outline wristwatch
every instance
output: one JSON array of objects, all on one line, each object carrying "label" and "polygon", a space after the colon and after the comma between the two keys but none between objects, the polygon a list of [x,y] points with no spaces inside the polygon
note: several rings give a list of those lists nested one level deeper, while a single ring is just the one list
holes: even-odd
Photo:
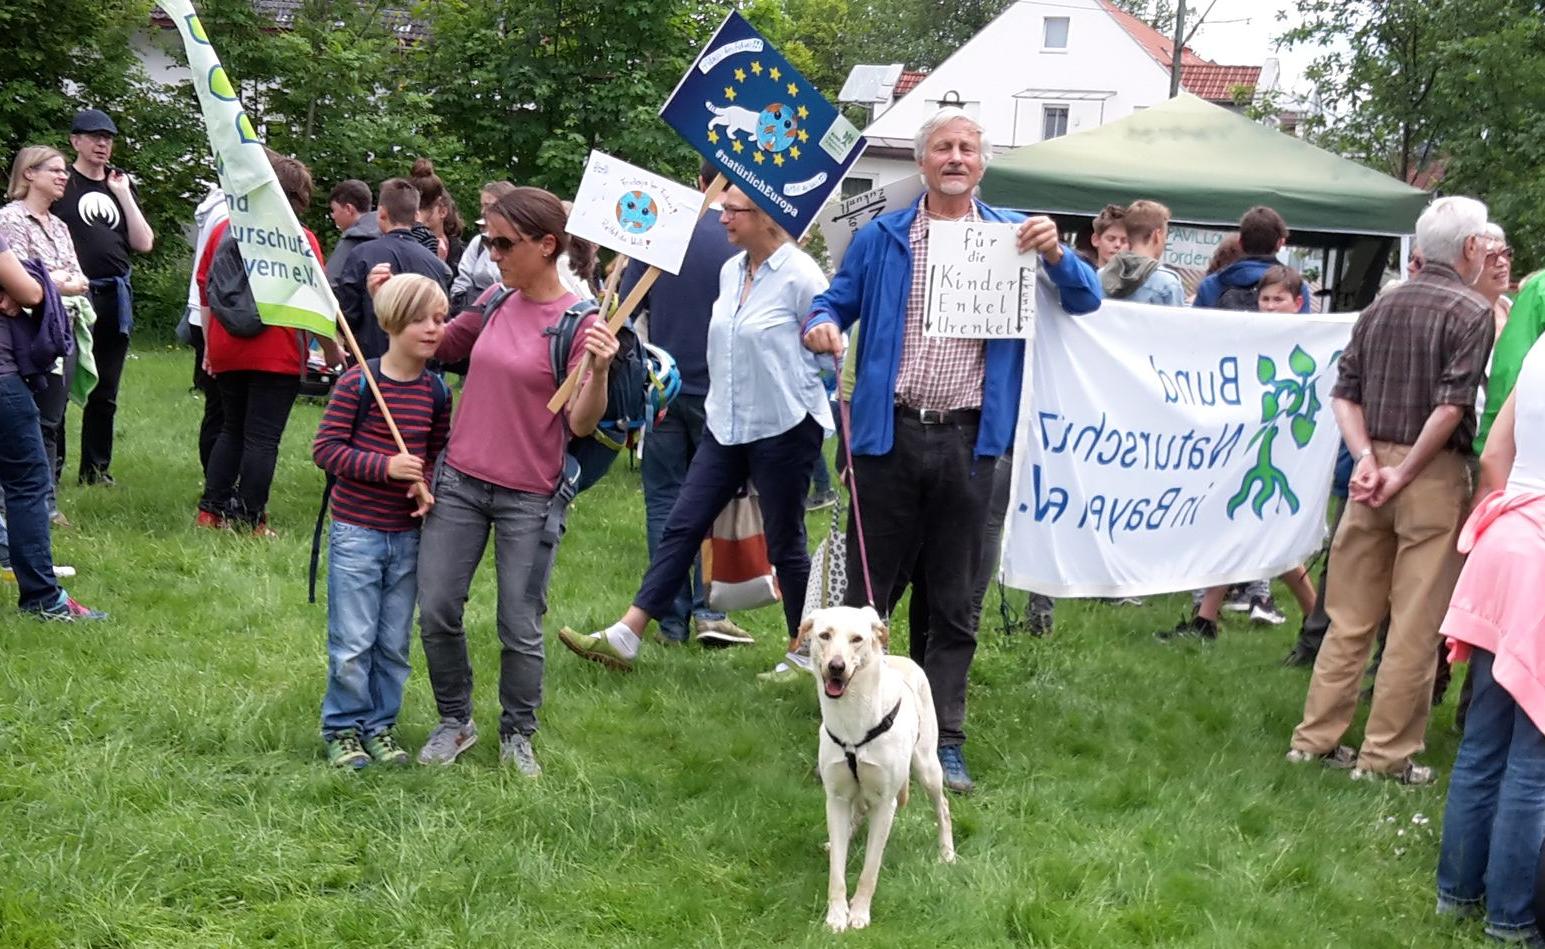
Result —
[{"label": "wristwatch", "polygon": [[1356,457],[1356,461],[1360,462],[1363,459],[1373,454],[1373,451],[1371,447],[1367,447],[1360,451]]}]

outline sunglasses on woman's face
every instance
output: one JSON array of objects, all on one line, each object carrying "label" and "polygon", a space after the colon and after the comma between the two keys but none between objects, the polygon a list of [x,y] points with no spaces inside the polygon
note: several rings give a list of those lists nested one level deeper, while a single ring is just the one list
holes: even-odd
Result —
[{"label": "sunglasses on woman's face", "polygon": [[527,241],[530,238],[520,237],[514,240],[501,236],[485,236],[484,241],[487,246],[502,253],[508,253],[516,246],[520,243]]}]

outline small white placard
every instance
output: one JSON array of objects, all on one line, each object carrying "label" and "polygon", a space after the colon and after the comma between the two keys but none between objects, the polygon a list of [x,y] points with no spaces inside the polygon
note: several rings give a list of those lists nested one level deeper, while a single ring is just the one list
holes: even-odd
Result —
[{"label": "small white placard", "polygon": [[1034,253],[1021,255],[1016,248],[1018,225],[1011,223],[949,221],[932,221],[929,225],[927,283],[927,304],[924,321],[925,336],[978,339],[1031,339],[1034,333],[1035,287],[1039,258]]},{"label": "small white placard", "polygon": [[567,232],[672,274],[678,274],[697,222],[704,195],[697,190],[654,174],[599,151],[592,150],[568,220]]}]

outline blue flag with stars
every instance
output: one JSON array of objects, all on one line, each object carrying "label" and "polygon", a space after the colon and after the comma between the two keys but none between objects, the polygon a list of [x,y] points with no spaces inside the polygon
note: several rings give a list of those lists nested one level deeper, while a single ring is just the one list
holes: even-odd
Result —
[{"label": "blue flag with stars", "polygon": [[868,144],[859,131],[738,13],[731,11],[661,109],[660,116],[692,146],[796,239],[803,237],[827,199]]}]

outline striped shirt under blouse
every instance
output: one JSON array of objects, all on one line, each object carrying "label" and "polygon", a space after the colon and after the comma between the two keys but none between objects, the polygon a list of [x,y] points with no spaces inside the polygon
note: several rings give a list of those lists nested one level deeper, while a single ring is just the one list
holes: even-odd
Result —
[{"label": "striped shirt under blouse", "polygon": [[[389,459],[397,453],[395,442],[356,365],[344,373],[336,382],[313,445],[314,463],[337,477],[330,502],[335,520],[383,532],[399,532],[419,528],[421,520],[412,516],[417,503],[406,495],[410,484],[387,477]],[[426,473],[430,471],[448,439],[451,407],[448,397],[440,412],[435,413],[434,382],[427,369],[413,382],[399,382],[379,373],[376,379],[409,452],[423,460]],[[371,403],[357,431],[353,428],[361,397]]]}]

